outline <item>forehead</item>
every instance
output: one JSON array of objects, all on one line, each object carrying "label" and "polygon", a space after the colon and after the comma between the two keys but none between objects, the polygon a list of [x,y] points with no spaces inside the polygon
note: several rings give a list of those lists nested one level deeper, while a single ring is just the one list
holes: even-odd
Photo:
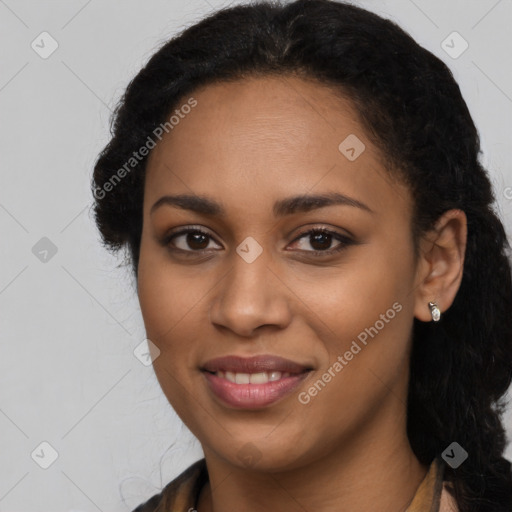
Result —
[{"label": "forehead", "polygon": [[379,203],[384,207],[392,205],[397,194],[404,196],[403,187],[392,182],[379,151],[368,139],[351,102],[327,87],[314,81],[290,76],[263,76],[232,82],[221,82],[201,87],[193,92],[175,107],[175,112],[192,97],[198,103],[186,114],[181,114],[179,120],[154,148],[148,160],[145,193],[147,201],[157,200],[160,193],[193,193],[221,197],[223,202],[250,201],[265,198],[276,199],[286,195],[333,190],[356,197],[365,202]]}]

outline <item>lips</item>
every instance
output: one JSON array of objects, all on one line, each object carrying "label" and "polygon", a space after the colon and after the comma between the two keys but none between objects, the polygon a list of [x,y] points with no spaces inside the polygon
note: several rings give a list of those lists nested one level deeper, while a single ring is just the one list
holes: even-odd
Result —
[{"label": "lips", "polygon": [[247,358],[232,356],[228,356],[210,360],[201,368],[209,388],[213,395],[225,405],[239,409],[258,409],[272,405],[296,389],[308,376],[313,367],[276,356],[265,355]]},{"label": "lips", "polygon": [[281,357],[268,355],[261,355],[248,358],[236,356],[227,356],[214,359],[209,361],[203,365],[202,370],[212,373],[220,372],[244,373],[248,374],[266,372],[277,372],[293,374],[298,374],[303,373],[312,369],[310,365],[303,365]]}]

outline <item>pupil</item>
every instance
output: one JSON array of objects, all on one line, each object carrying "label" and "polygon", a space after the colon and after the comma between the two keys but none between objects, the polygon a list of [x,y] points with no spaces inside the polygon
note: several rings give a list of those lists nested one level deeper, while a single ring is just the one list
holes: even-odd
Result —
[{"label": "pupil", "polygon": [[[193,248],[204,249],[208,244],[207,238],[204,234],[198,233],[189,233],[187,237],[187,243]],[[197,244],[198,241],[198,237],[203,238],[203,242],[201,245],[201,242],[198,243],[199,247],[198,247],[193,244]]]},{"label": "pupil", "polygon": [[[320,241],[320,249],[324,249],[329,248],[331,241],[330,239],[331,235],[323,233],[318,233],[314,235],[312,235],[313,239],[313,243],[311,244],[314,248],[314,244]],[[324,237],[324,242],[327,238],[327,243],[322,244],[321,242],[321,238]]]}]

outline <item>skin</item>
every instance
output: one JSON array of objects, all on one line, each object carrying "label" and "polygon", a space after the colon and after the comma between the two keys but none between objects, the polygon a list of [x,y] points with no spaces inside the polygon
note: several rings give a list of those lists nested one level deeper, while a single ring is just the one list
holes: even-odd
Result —
[{"label": "skin", "polygon": [[[193,92],[198,105],[153,149],[148,161],[144,198],[143,227],[138,278],[138,292],[147,335],[161,352],[154,362],[155,372],[168,401],[203,446],[210,480],[200,493],[198,512],[291,510],[373,511],[377,502],[381,512],[405,510],[428,470],[413,454],[406,433],[406,403],[413,318],[430,322],[429,301],[436,301],[442,312],[449,308],[460,285],[466,238],[465,213],[454,209],[442,216],[435,229],[421,238],[416,258],[411,231],[412,198],[408,189],[385,170],[382,156],[369,140],[349,100],[340,98],[324,85],[290,76],[267,76],[205,86]],[[298,389],[270,406],[256,410],[240,410],[224,405],[211,392],[199,367],[208,360],[225,355],[253,356],[261,354],[277,355],[314,368]],[[397,302],[403,309],[307,404],[299,403],[298,394],[308,390],[366,328],[372,326]],[[335,205],[275,218],[272,208],[275,201],[296,195],[338,192],[365,204],[371,211],[349,205]],[[225,217],[201,214],[166,204],[150,212],[157,199],[173,194],[206,195],[225,206]],[[340,247],[335,236],[317,241],[304,232],[323,227],[355,241],[329,257],[310,252]],[[353,162],[347,159],[337,147],[349,134],[355,134],[367,147]],[[264,251],[249,264],[235,250],[250,235]],[[202,227],[211,237],[195,239],[182,235],[165,245],[165,235],[189,227]],[[250,448],[254,456],[250,463],[240,457]]]}]

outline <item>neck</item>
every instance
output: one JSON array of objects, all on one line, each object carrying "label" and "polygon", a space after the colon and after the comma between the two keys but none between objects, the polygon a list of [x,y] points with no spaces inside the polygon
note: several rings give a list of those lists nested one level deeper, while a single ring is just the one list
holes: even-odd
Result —
[{"label": "neck", "polygon": [[393,409],[390,413],[378,416],[370,427],[335,447],[329,447],[327,454],[305,465],[279,472],[265,472],[251,471],[229,463],[208,449],[204,449],[209,476],[209,481],[200,494],[198,504],[198,512],[225,512],[231,510],[242,510],[246,512],[261,512],[271,510],[286,510],[290,512],[303,512],[309,509],[323,512],[374,511],[376,503],[380,512],[391,512],[406,511],[428,469],[417,460],[406,437],[406,420],[405,413],[397,424],[397,411]]}]

